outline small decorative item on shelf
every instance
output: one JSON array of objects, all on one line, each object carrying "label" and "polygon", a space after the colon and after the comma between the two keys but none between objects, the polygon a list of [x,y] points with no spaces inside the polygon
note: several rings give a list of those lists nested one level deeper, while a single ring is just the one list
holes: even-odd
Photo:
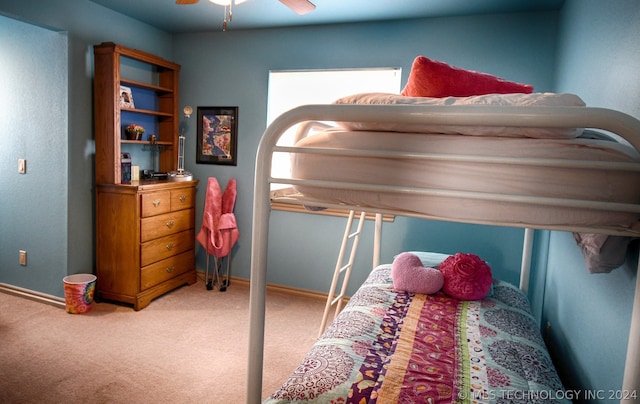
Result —
[{"label": "small decorative item on shelf", "polygon": [[135,124],[131,124],[126,127],[125,132],[126,130],[127,138],[130,140],[141,140],[143,134],[145,130],[142,126]]}]

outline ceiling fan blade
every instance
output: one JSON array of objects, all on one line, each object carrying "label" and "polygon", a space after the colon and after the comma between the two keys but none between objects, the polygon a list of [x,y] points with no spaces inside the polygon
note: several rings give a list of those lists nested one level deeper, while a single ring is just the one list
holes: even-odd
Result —
[{"label": "ceiling fan blade", "polygon": [[308,0],[278,0],[282,3],[298,14],[303,15],[315,10],[316,6]]},{"label": "ceiling fan blade", "polygon": [[176,4],[181,5],[195,4],[199,2],[199,0],[176,0]]}]

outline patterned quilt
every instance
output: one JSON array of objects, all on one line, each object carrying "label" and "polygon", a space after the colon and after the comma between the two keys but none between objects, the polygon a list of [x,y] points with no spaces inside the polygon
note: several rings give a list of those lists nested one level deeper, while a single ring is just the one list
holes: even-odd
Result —
[{"label": "patterned quilt", "polygon": [[480,301],[459,301],[441,293],[430,295],[412,294],[393,290],[390,275],[391,265],[382,265],[373,271],[366,281],[320,338],[288,380],[265,402],[354,403],[514,403],[563,402],[564,395],[561,384],[546,350],[536,322],[531,315],[527,299],[516,287],[504,282],[495,282],[490,296]]}]

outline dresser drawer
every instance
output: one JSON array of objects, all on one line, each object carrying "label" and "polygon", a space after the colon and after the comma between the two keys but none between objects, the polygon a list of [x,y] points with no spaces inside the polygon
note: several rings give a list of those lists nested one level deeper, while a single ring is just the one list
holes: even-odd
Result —
[{"label": "dresser drawer", "polygon": [[195,188],[191,187],[192,188],[188,188],[177,190],[171,190],[171,210],[174,211],[191,208],[195,206],[194,195],[195,197]]},{"label": "dresser drawer", "polygon": [[145,266],[185,251],[194,248],[194,235],[192,231],[187,230],[185,231],[168,236],[156,239],[143,243],[141,247],[141,266]]},{"label": "dresser drawer", "polygon": [[180,232],[192,228],[194,221],[194,209],[180,210],[182,211],[173,212],[141,219],[141,243]]},{"label": "dresser drawer", "polygon": [[141,290],[147,289],[194,268],[195,257],[193,250],[191,250],[144,267],[141,270]]},{"label": "dresser drawer", "polygon": [[141,199],[141,217],[147,217],[167,213],[171,211],[171,202],[172,196],[170,191],[165,191],[161,192],[157,192],[146,194],[142,194]]}]

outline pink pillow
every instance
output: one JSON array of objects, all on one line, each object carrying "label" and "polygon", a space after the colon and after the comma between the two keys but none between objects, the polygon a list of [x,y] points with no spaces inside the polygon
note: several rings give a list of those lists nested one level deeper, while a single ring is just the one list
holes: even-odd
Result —
[{"label": "pink pillow", "polygon": [[448,257],[440,264],[439,269],[444,278],[444,282],[443,291],[450,296],[460,300],[478,300],[483,298],[490,292],[492,281],[492,276],[490,267],[484,261],[474,254],[457,253]]},{"label": "pink pillow", "polygon": [[412,293],[432,294],[437,292],[442,288],[444,281],[442,273],[438,270],[434,268],[424,267],[419,257],[411,253],[405,252],[397,255],[392,264],[391,275],[393,281],[393,285],[396,290],[403,290]]},{"label": "pink pillow", "polygon": [[423,56],[418,56],[413,63],[408,81],[401,94],[410,97],[464,97],[478,95],[492,94],[523,93],[528,94],[533,92],[533,86],[507,81],[498,77],[482,73],[454,67],[442,62],[431,60]]}]

